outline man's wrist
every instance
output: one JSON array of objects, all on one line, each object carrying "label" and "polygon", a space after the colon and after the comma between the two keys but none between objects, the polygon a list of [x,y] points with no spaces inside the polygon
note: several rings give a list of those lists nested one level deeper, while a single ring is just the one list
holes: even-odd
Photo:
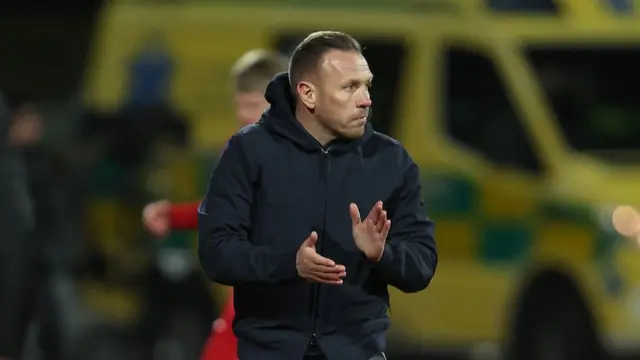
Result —
[{"label": "man's wrist", "polygon": [[386,247],[386,244],[382,249],[377,256],[375,256],[370,259],[372,262],[376,263],[380,262],[384,255]]},{"label": "man's wrist", "polygon": [[384,267],[390,264],[393,260],[393,253],[391,247],[387,244],[386,243],[381,254],[378,260],[376,261],[371,261],[373,262],[375,266],[380,267],[380,266]]},{"label": "man's wrist", "polygon": [[368,261],[374,264],[376,264],[380,262],[384,256],[386,245],[385,246],[379,253],[380,254],[375,254],[371,256],[364,254]]}]

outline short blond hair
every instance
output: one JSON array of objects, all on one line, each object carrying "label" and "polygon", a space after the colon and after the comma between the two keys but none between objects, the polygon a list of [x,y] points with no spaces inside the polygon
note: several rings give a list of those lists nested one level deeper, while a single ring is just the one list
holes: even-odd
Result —
[{"label": "short blond hair", "polygon": [[263,92],[269,82],[277,73],[286,71],[287,67],[287,61],[285,57],[275,52],[262,49],[255,49],[249,51],[241,56],[232,67],[231,71],[231,75],[233,82],[234,90],[238,92]]},{"label": "short blond hair", "polygon": [[289,64],[289,76],[292,89],[295,89],[298,83],[305,74],[316,71],[322,59],[328,51],[335,50],[362,53],[362,48],[358,41],[350,35],[342,32],[334,31],[318,31],[310,34],[297,45],[292,54]]}]

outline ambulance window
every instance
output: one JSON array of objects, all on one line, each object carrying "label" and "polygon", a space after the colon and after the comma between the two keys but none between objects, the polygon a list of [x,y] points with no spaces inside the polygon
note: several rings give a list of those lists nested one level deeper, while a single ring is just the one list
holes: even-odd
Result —
[{"label": "ambulance window", "polygon": [[559,8],[555,0],[486,0],[490,9],[497,12],[538,14],[542,13],[547,14],[559,14]]},{"label": "ambulance window", "polygon": [[559,126],[567,142],[573,149],[607,161],[613,161],[621,163],[636,162],[640,157],[640,71],[640,44],[626,44],[622,46],[606,45],[538,47],[529,47],[527,54],[546,94]]},{"label": "ambulance window", "polygon": [[[357,37],[364,50],[364,54],[374,75],[374,82],[371,91],[371,95],[373,102],[373,108],[371,121],[376,131],[394,136],[392,132],[398,108],[400,89],[401,84],[400,79],[402,68],[406,58],[406,47],[400,39],[396,40],[361,37]],[[296,45],[306,34],[299,36],[294,35],[280,36],[276,38],[275,48],[288,55],[292,52]]]},{"label": "ambulance window", "polygon": [[535,152],[509,97],[507,91],[493,63],[486,55],[465,48],[451,47],[446,50],[446,69],[444,94],[446,130],[451,137],[460,143],[481,154],[488,160],[500,167],[513,167],[538,173],[541,169],[540,160]]}]

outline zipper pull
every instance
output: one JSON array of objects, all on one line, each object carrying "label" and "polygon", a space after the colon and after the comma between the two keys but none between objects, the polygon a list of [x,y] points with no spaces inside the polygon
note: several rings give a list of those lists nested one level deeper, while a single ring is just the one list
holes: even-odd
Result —
[{"label": "zipper pull", "polygon": [[323,147],[322,152],[323,156],[323,160],[320,161],[321,169],[321,178],[324,179],[327,177],[330,167],[330,149],[324,149]]}]

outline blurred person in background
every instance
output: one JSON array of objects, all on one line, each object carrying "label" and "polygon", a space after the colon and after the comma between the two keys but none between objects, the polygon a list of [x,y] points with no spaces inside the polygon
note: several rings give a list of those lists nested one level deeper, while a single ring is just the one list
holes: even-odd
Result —
[{"label": "blurred person in background", "polygon": [[[158,151],[186,146],[189,141],[188,119],[168,99],[163,81],[155,83],[149,79],[162,72],[137,64],[135,68],[140,72],[151,71],[147,78],[129,80],[129,90],[122,106],[114,112],[90,108],[85,109],[74,134],[76,138],[74,168],[77,174],[75,194],[79,209],[84,209],[78,216],[85,219],[86,243],[74,267],[75,272],[82,283],[96,284],[132,293],[141,301],[140,313],[127,318],[133,332],[129,341],[122,337],[122,329],[115,321],[95,321],[91,332],[83,332],[82,347],[74,347],[75,356],[82,359],[106,352],[113,354],[127,352],[128,342],[133,341],[138,352],[144,352],[144,358],[152,359],[157,352],[178,353],[190,359],[198,355],[202,341],[209,335],[211,322],[215,317],[214,305],[203,298],[210,292],[202,281],[196,266],[182,267],[176,271],[171,266],[174,257],[167,263],[165,254],[182,256],[183,250],[160,252],[136,219],[139,209],[155,198],[148,188],[146,180],[162,161],[156,155]],[[94,204],[109,204],[107,216],[95,209]],[[152,91],[151,97],[145,98],[138,86]],[[107,251],[117,246],[124,251]],[[101,220],[93,222],[97,214]]]},{"label": "blurred person in background", "polygon": [[29,323],[31,319],[37,282],[37,275],[41,252],[41,243],[35,239],[37,233],[34,206],[29,187],[28,174],[23,152],[38,142],[42,136],[42,124],[37,113],[30,107],[11,109],[4,99],[0,99],[0,360],[17,360],[21,358]]},{"label": "blurred person in background", "polygon": [[135,56],[131,60],[129,67],[129,91],[127,101],[125,105],[129,107],[135,106],[140,107],[145,107],[163,105],[168,100],[175,68],[174,61],[170,49],[162,32],[158,31],[153,31],[146,37]]},{"label": "blurred person in background", "polygon": [[[233,82],[234,99],[237,119],[242,126],[252,124],[258,120],[269,105],[264,96],[266,88],[270,80],[278,73],[286,70],[286,59],[279,54],[260,49],[255,49],[246,53],[239,58],[231,70]],[[143,211],[143,222],[146,228],[155,236],[162,238],[166,237],[171,230],[197,230],[198,216],[197,210],[200,202],[174,204],[167,200],[161,200],[147,205]],[[231,328],[234,313],[232,296],[227,302],[223,309],[221,318],[214,323],[212,335],[206,345],[202,356],[202,360],[237,360],[236,340]]]},{"label": "blurred person in background", "polygon": [[58,277],[67,272],[72,248],[65,226],[73,215],[68,207],[69,177],[70,170],[62,154],[44,141],[43,137],[46,130],[44,115],[35,105],[18,98],[15,118],[31,121],[34,128],[30,130],[39,139],[23,149],[22,154],[25,164],[29,191],[32,198],[35,226],[32,240],[37,247],[36,270],[35,278],[36,288],[31,305],[31,316],[29,320],[36,323],[38,331],[37,336],[42,360],[63,360],[63,344],[64,334],[61,313],[62,305],[56,289]]}]

